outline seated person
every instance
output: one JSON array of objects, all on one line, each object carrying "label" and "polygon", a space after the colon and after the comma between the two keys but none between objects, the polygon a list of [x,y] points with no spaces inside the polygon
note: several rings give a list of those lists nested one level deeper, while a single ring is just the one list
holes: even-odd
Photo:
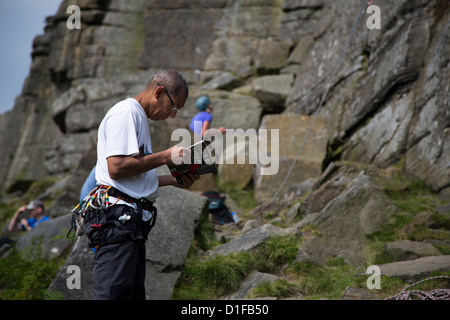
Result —
[{"label": "seated person", "polygon": [[[33,228],[41,223],[50,219],[48,216],[44,215],[44,205],[42,201],[38,200],[34,200],[27,205],[20,207],[15,213],[11,221],[8,229],[9,231],[26,230],[32,230]],[[29,213],[29,217],[28,219],[22,216],[28,211]]]}]

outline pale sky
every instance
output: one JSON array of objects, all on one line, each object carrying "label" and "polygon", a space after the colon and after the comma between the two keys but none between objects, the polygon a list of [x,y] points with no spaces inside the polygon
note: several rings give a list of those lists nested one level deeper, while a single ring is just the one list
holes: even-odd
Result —
[{"label": "pale sky", "polygon": [[45,17],[55,15],[62,0],[0,0],[0,41],[1,45],[0,56],[0,79],[1,83],[0,90],[0,114],[13,109],[15,98],[21,93],[24,82],[29,73],[31,61],[32,42],[35,36],[40,35],[44,33]]}]

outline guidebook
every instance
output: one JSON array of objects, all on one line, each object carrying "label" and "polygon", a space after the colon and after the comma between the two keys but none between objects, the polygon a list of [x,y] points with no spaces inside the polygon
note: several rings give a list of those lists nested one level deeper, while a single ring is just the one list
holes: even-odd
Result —
[{"label": "guidebook", "polygon": [[177,179],[178,183],[181,183],[181,176],[190,173],[194,173],[200,175],[211,173],[217,173],[217,165],[213,159],[209,150],[204,140],[202,140],[194,144],[188,148],[191,152],[191,159],[190,163],[177,164],[173,164],[167,165],[173,177]]}]

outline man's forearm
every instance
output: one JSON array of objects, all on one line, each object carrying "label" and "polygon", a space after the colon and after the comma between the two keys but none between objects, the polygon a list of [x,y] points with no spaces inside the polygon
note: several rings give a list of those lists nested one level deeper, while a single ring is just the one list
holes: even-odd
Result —
[{"label": "man's forearm", "polygon": [[170,161],[170,152],[168,155],[167,151],[161,152],[141,157],[121,156],[114,156],[107,158],[108,169],[110,177],[115,180],[117,180],[128,177],[139,175],[153,169],[166,164]]},{"label": "man's forearm", "polygon": [[10,222],[8,229],[9,231],[13,231],[17,229],[18,228],[17,225],[19,221],[18,222],[19,215],[25,211],[25,206],[20,207],[22,208],[17,209],[13,217]]},{"label": "man's forearm", "polygon": [[177,180],[171,175],[164,175],[162,176],[158,176],[158,180],[159,184],[160,187],[167,186],[176,186],[177,184]]}]

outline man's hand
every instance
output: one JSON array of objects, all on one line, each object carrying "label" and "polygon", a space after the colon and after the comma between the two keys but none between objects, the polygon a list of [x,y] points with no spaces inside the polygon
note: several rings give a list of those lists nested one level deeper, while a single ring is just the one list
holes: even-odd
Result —
[{"label": "man's hand", "polygon": [[197,174],[188,173],[188,174],[180,176],[182,182],[177,184],[178,187],[186,189],[192,186],[192,185],[195,181],[200,179],[200,176]]},{"label": "man's hand", "polygon": [[25,212],[27,209],[27,205],[22,205],[24,206],[21,206],[18,210],[20,213]]}]

